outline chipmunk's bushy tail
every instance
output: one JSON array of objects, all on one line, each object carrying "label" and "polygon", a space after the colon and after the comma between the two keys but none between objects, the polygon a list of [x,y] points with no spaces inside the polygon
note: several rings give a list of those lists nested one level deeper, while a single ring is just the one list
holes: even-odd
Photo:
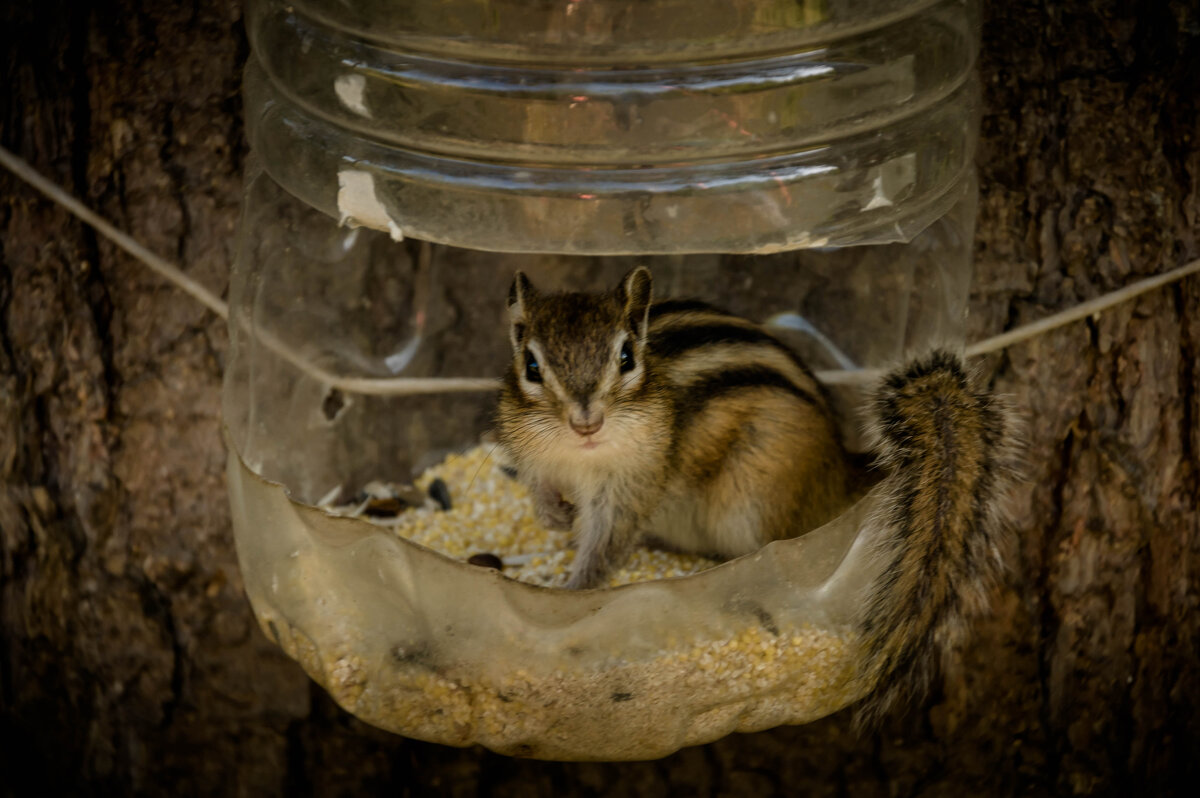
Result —
[{"label": "chipmunk's bushy tail", "polygon": [[880,461],[889,473],[880,487],[885,492],[875,527],[881,532],[877,552],[884,559],[883,570],[870,589],[857,623],[863,644],[862,674],[875,688],[859,707],[857,721],[863,726],[871,725],[890,709],[925,692],[937,664],[962,635],[968,617],[985,609],[993,586],[1004,566],[1008,528],[1002,508],[1006,494],[1019,474],[1019,448],[1010,412],[988,392],[973,386],[959,357],[939,350],[902,367],[884,379],[873,402]]}]

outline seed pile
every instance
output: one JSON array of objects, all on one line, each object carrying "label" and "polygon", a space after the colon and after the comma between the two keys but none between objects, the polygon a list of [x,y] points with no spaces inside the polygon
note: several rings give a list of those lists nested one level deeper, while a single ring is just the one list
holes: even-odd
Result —
[{"label": "seed pile", "polygon": [[[452,454],[416,479],[420,494],[410,488],[372,483],[365,488],[363,500],[339,506],[324,502],[325,510],[342,515],[359,516],[373,523],[391,528],[397,535],[457,559],[493,568],[495,562],[479,556],[489,554],[499,557],[504,575],[535,585],[559,587],[566,583],[575,554],[569,532],[548,530],[538,522],[528,490],[507,474],[493,453],[493,447],[479,446],[461,454]],[[717,564],[708,558],[638,547],[623,566],[613,574],[609,586],[693,574]]]},{"label": "seed pile", "polygon": [[[663,756],[682,746],[704,743],[734,731],[754,731],[786,723],[809,722],[837,710],[862,696],[867,686],[856,675],[856,641],[846,628],[824,628],[790,616],[728,629],[672,626],[656,650],[595,647],[563,645],[560,654],[529,656],[529,642],[541,639],[540,626],[523,626],[529,606],[498,606],[496,624],[479,627],[474,635],[437,637],[361,635],[361,605],[322,597],[307,606],[304,625],[275,614],[269,607],[257,608],[261,626],[347,709],[369,723],[412,737],[454,745],[482,744],[501,753],[555,759],[625,759]],[[322,504],[327,511],[360,518],[448,556],[536,585],[563,586],[574,558],[570,533],[548,530],[537,521],[529,492],[483,446],[445,459],[408,486],[371,483],[354,502],[333,508],[332,496]],[[614,585],[694,573],[716,564],[704,558],[639,548],[610,582]],[[626,623],[639,624],[639,609],[627,606],[609,618],[599,632],[621,636]],[[306,570],[324,566],[306,550],[290,563],[302,585]],[[562,636],[564,630],[552,622],[543,633]]]},{"label": "seed pile", "polygon": [[865,686],[854,678],[853,646],[844,635],[805,625],[781,636],[753,626],[725,640],[667,646],[658,657],[639,662],[618,662],[572,670],[566,662],[538,663],[535,669],[517,667],[499,678],[489,678],[483,668],[458,669],[452,657],[433,668],[388,657],[369,656],[336,644],[321,654],[305,639],[293,635],[280,644],[329,690],[337,702],[367,722],[402,734],[453,745],[480,743],[501,753],[548,758],[620,759],[663,756],[682,746],[707,742],[734,731],[755,731],[781,724],[809,722],[838,710],[864,695]]}]

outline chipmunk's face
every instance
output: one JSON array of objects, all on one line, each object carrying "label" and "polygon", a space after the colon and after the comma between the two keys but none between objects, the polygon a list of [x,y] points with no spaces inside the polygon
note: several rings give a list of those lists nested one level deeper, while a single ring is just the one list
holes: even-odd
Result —
[{"label": "chipmunk's face", "polygon": [[614,291],[601,295],[573,294],[540,295],[522,272],[517,274],[508,298],[514,359],[506,396],[520,420],[520,434],[541,451],[578,452],[620,448],[637,432],[637,397],[645,382],[645,342],[651,293],[651,274],[643,266],[630,273]]}]

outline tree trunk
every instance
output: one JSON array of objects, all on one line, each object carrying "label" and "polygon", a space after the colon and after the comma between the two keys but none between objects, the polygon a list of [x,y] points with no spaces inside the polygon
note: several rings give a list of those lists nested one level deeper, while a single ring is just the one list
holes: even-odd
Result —
[{"label": "tree trunk", "polygon": [[[1196,509],[1200,439],[1200,279],[1194,278],[985,360],[981,367],[1028,417],[1031,479],[1016,498],[1020,551],[991,616],[981,621],[924,703],[875,734],[856,736],[845,712],[812,725],[733,737],[648,764],[565,764],[529,762],[410,741],[368,728],[340,710],[256,630],[238,576],[224,488],[218,393],[227,342],[225,324],[4,172],[0,184],[0,794],[355,794],[362,793],[735,795],[1191,794],[1200,777],[1200,521]],[[978,339],[1200,256],[1200,172],[1200,13],[1194,3],[1015,0],[987,3],[982,63],[985,103],[980,161],[982,185],[970,338]],[[106,0],[92,5],[46,0],[0,7],[0,142],[208,286],[224,287],[232,257],[244,150],[238,89],[247,49],[237,1],[191,4]]]}]

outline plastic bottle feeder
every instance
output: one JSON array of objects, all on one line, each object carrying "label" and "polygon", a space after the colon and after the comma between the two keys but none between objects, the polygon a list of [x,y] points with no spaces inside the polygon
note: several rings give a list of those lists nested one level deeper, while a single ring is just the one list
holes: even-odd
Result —
[{"label": "plastic bottle feeder", "polygon": [[[224,395],[234,527],[245,587],[262,628],[346,709],[371,724],[414,738],[554,759],[646,759],[737,732],[808,722],[848,706],[877,686],[861,665],[858,625],[864,593],[881,574],[880,528],[895,494],[894,474],[828,525],[691,575],[581,593],[533,585],[464,561],[503,544],[532,512],[484,446],[498,378],[510,358],[504,311],[508,285],[518,267],[544,288],[606,289],[636,263],[652,268],[656,298],[697,297],[772,325],[818,371],[888,366],[933,344],[961,345],[970,275],[975,189],[977,7],[966,0],[598,0],[531,4],[522,0],[248,0],[247,25],[254,51],[245,78],[246,115],[252,150],[231,300],[231,343]],[[447,512],[413,491],[375,493],[374,501],[412,507],[381,518],[338,516],[329,506],[357,502],[370,482],[420,485],[457,469]],[[862,386],[832,387],[851,445],[861,443]],[[456,534],[461,547],[422,545],[397,533],[411,518]],[[502,507],[471,502],[478,490],[514,493]],[[530,557],[569,557],[565,544]]]}]

